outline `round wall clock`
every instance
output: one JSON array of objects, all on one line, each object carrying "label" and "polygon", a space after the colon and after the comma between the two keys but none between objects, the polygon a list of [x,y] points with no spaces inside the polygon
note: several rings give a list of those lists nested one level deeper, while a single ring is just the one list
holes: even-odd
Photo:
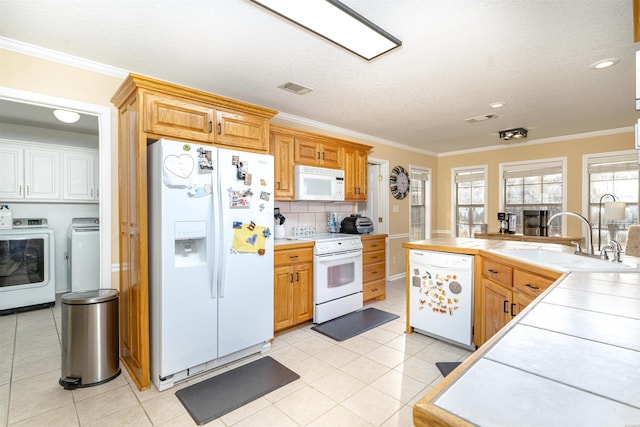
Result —
[{"label": "round wall clock", "polygon": [[396,199],[401,200],[405,198],[409,191],[410,185],[410,180],[408,174],[402,166],[397,165],[393,169],[391,173],[389,182],[390,188],[392,194]]}]

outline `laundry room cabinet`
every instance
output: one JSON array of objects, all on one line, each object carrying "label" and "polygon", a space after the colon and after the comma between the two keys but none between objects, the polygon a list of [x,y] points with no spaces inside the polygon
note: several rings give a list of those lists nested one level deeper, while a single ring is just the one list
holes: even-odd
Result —
[{"label": "laundry room cabinet", "polygon": [[58,151],[38,146],[26,148],[26,145],[0,142],[0,199],[4,201],[48,201],[60,199],[60,155]]},{"label": "laundry room cabinet", "polygon": [[86,201],[97,201],[99,197],[98,150],[78,150],[76,151],[64,152],[62,156],[63,168],[63,197],[65,200]]}]

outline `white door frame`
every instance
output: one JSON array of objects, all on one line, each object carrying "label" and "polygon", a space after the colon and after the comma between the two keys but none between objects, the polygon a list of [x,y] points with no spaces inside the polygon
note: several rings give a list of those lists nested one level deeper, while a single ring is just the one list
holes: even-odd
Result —
[{"label": "white door frame", "polygon": [[111,111],[110,107],[61,98],[0,86],[0,98],[11,101],[53,108],[59,108],[72,110],[97,117],[99,125],[99,190],[100,250],[100,287],[111,288],[111,235],[112,227],[111,204],[112,197],[111,180]]}]

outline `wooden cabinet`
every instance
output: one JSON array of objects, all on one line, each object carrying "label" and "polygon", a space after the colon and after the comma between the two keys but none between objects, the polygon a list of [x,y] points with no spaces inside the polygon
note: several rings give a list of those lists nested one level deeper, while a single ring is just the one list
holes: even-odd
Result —
[{"label": "wooden cabinet", "polygon": [[60,200],[60,155],[59,151],[40,145],[29,144],[28,146],[17,143],[0,143],[0,199],[4,201],[55,201]]},{"label": "wooden cabinet", "polygon": [[345,192],[345,201],[367,201],[367,151],[354,147],[349,146],[344,148]]},{"label": "wooden cabinet", "polygon": [[63,199],[67,201],[84,201],[88,202],[97,201],[99,198],[98,150],[74,150],[62,153],[63,195]]},{"label": "wooden cabinet", "polygon": [[294,171],[295,165],[303,165],[345,170],[345,201],[367,201],[367,153],[373,147],[366,145],[347,141],[276,125],[270,125],[270,152],[275,156],[276,185],[275,200],[294,200],[295,192]]},{"label": "wooden cabinet", "polygon": [[[215,143],[225,147],[231,146],[246,151],[266,153],[268,146],[268,122],[277,112],[272,110],[189,88],[175,85],[131,73],[112,97],[112,102],[119,112],[118,181],[119,201],[119,236],[120,360],[140,390],[146,390],[150,384],[149,337],[149,297],[148,256],[149,252],[147,218],[148,214],[147,163],[147,141],[166,137],[195,142]],[[264,128],[258,132],[256,123],[264,123]],[[220,126],[213,126],[216,120],[220,121]]]},{"label": "wooden cabinet", "polygon": [[313,318],[313,250],[312,246],[304,248],[288,249],[280,249],[276,246],[274,261],[274,331],[279,331],[308,321]]},{"label": "wooden cabinet", "polygon": [[272,148],[271,150],[274,155],[274,167],[275,171],[274,186],[275,186],[274,195],[276,200],[294,200],[294,165],[293,161],[294,145],[295,138],[291,135],[272,133],[270,136]]},{"label": "wooden cabinet", "polygon": [[[243,106],[248,108],[233,108],[234,102],[212,95],[193,91],[183,96],[164,92],[150,91],[143,91],[144,104],[143,115],[143,131],[151,135],[171,137],[185,140],[216,144],[228,148],[267,153],[269,146],[269,120],[275,112],[264,114],[267,110],[245,104]],[[196,98],[195,94],[201,95]]]},{"label": "wooden cabinet", "polygon": [[363,247],[363,301],[365,302],[376,299],[386,299],[386,234],[379,234],[377,235],[365,235],[361,236]]},{"label": "wooden cabinet", "polygon": [[479,306],[481,325],[476,327],[475,343],[479,346],[485,342],[517,315],[531,302],[555,281],[560,275],[549,272],[547,276],[538,273],[517,268],[498,261],[482,257],[481,278],[481,297]]},{"label": "wooden cabinet", "polygon": [[294,160],[295,164],[312,166],[316,166],[335,169],[341,169],[343,165],[342,147],[338,144],[327,140],[321,141],[315,139],[300,137],[296,137],[294,148]]}]

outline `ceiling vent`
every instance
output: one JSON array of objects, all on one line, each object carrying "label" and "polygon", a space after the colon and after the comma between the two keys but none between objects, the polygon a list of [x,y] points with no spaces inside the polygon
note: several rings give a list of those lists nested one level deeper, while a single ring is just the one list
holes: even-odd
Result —
[{"label": "ceiling vent", "polygon": [[465,119],[464,121],[471,124],[480,122],[492,119],[499,117],[498,116],[494,114],[485,114],[487,115],[482,115]]},{"label": "ceiling vent", "polygon": [[313,91],[313,89],[305,87],[296,83],[291,82],[287,82],[287,83],[280,85],[279,88],[289,92],[294,93],[298,95],[303,95],[309,93]]}]

